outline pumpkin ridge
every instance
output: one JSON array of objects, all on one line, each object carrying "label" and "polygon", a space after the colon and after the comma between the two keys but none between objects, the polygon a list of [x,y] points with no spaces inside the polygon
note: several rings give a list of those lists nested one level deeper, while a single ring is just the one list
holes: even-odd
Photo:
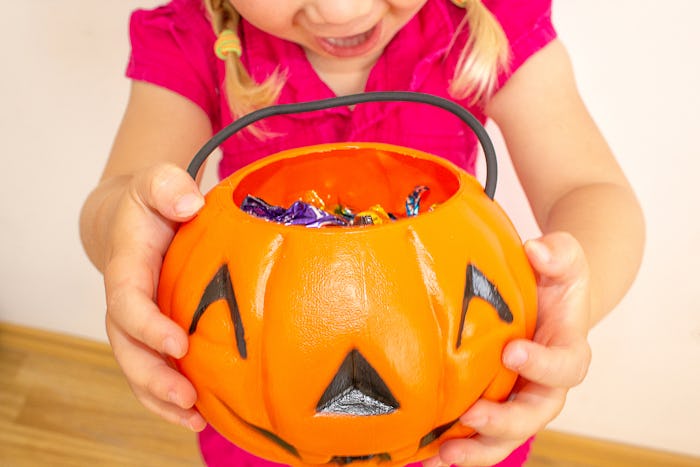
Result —
[{"label": "pumpkin ridge", "polygon": [[[407,229],[410,237],[410,242],[414,249],[419,266],[419,269],[428,293],[431,313],[436,323],[440,342],[444,342],[444,333],[445,328],[449,328],[448,324],[439,316],[434,302],[437,301],[438,306],[444,310],[447,306],[446,300],[439,287],[435,286],[438,282],[437,274],[435,268],[434,259],[425,246],[414,226],[409,225]],[[440,371],[437,394],[439,411],[436,414],[444,410],[444,399],[445,367],[442,360],[437,364]],[[444,359],[444,352],[439,353],[441,359]],[[437,420],[433,420],[434,427]]]},{"label": "pumpkin ridge", "polygon": [[285,236],[279,233],[272,239],[266,248],[266,254],[262,257],[261,268],[261,273],[255,285],[254,302],[254,309],[253,311],[256,315],[262,313],[261,317],[264,321],[264,314],[265,306],[264,306],[268,283],[272,270],[277,263],[280,255],[280,251],[285,241]]},{"label": "pumpkin ridge", "polygon": [[[258,345],[259,358],[257,360],[257,371],[262,382],[261,387],[266,388],[271,388],[273,383],[265,363],[268,361],[267,348],[264,337],[268,334],[265,317],[265,303],[268,291],[268,287],[269,281],[274,269],[279,264],[279,259],[282,255],[283,247],[285,246],[287,237],[279,232],[268,244],[272,249],[268,250],[263,257],[261,265],[263,266],[262,273],[256,283],[255,300],[256,313],[261,311],[263,315],[260,320],[263,328],[260,334],[261,339]],[[276,411],[270,390],[263,390],[261,395],[265,418],[274,432],[278,432],[280,427],[278,422],[275,417]],[[242,214],[252,217],[248,214],[241,211]],[[252,220],[261,220],[263,219],[252,218]]]}]

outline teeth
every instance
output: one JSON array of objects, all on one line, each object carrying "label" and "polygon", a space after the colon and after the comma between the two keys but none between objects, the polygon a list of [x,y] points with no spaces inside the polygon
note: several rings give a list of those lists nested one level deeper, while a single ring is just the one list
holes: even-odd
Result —
[{"label": "teeth", "polygon": [[324,40],[333,46],[338,47],[351,48],[359,45],[366,41],[372,31],[368,31],[357,35],[347,37],[335,38],[329,37]]}]

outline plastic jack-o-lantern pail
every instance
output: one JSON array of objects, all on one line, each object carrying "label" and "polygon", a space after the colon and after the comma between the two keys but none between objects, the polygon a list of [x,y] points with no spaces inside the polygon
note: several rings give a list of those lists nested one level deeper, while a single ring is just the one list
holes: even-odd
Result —
[{"label": "plastic jack-o-lantern pail", "polygon": [[[165,258],[158,290],[159,308],[189,333],[189,351],[175,365],[197,388],[197,409],[214,428],[235,444],[260,457],[295,466],[327,465],[396,466],[433,456],[443,440],[471,435],[474,431],[457,420],[477,399],[504,400],[518,376],[501,364],[501,352],[509,340],[532,337],[536,318],[536,289],[534,276],[513,225],[492,198],[495,187],[495,154],[484,129],[467,111],[449,101],[414,93],[370,93],[310,103],[270,107],[247,116],[218,133],[198,154],[189,169],[194,177],[208,154],[234,132],[265,116],[380,100],[402,100],[442,106],[460,116],[477,134],[487,159],[486,190],[467,172],[436,156],[399,146],[364,143],[327,144],[284,151],[250,164],[219,183],[206,196],[206,204],[195,218],[180,226]],[[307,190],[314,189],[322,199],[341,199],[354,206],[382,205],[387,211],[403,209],[407,193],[420,184],[430,187],[431,211],[380,225],[312,229],[267,221],[242,211],[239,204],[250,194],[279,206],[288,206]]]}]

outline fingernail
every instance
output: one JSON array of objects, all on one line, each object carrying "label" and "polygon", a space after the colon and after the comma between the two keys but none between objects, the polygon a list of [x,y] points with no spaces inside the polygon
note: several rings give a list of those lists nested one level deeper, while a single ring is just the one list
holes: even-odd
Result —
[{"label": "fingernail", "polygon": [[204,201],[201,197],[191,193],[189,193],[180,197],[176,203],[175,208],[175,213],[179,216],[183,217],[192,215],[196,213],[204,205]]},{"label": "fingernail", "polygon": [[188,429],[192,431],[195,431],[193,427],[188,418],[184,418],[183,416],[180,421],[181,425]]},{"label": "fingernail", "polygon": [[164,351],[169,355],[175,358],[178,358],[182,356],[182,350],[173,337],[168,337],[164,340],[163,347]]},{"label": "fingernail", "polygon": [[550,262],[552,257],[551,252],[547,246],[542,243],[536,240],[528,242],[528,247],[535,255],[541,262],[546,263]]},{"label": "fingernail", "polygon": [[526,363],[528,359],[528,354],[526,350],[518,346],[506,353],[505,353],[503,358],[505,366],[512,369],[517,369]]}]

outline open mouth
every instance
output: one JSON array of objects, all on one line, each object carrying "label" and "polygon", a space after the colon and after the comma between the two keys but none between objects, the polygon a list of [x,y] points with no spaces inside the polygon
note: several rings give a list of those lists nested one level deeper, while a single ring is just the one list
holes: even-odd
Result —
[{"label": "open mouth", "polygon": [[332,55],[340,57],[349,57],[361,55],[372,49],[378,42],[380,35],[380,28],[378,24],[364,32],[350,36],[338,37],[319,37],[318,41],[324,51]]}]

